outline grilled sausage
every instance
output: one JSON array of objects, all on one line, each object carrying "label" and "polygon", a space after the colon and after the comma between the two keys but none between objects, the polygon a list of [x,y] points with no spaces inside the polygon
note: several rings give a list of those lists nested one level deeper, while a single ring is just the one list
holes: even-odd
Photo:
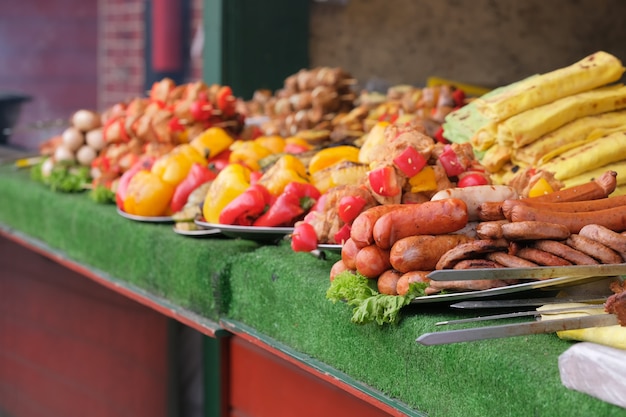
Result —
[{"label": "grilled sausage", "polygon": [[372,207],[360,213],[354,220],[351,226],[350,235],[355,245],[360,248],[367,246],[374,243],[373,234],[374,225],[381,216],[396,209],[404,207],[405,205],[397,204],[395,205],[381,205]]},{"label": "grilled sausage", "polygon": [[478,257],[478,255],[495,251],[506,251],[508,247],[508,242],[504,239],[485,239],[481,240],[476,240],[458,245],[445,253],[439,260],[436,265],[435,269],[452,269],[457,262],[465,259],[469,259]]},{"label": "grilled sausage", "polygon": [[390,270],[385,271],[378,277],[377,284],[377,288],[379,293],[389,295],[398,295],[397,286],[399,280],[402,275],[402,273],[392,269],[388,269]]},{"label": "grilled sausage", "polygon": [[447,234],[445,235],[425,235],[411,236],[398,240],[392,247],[390,253],[390,263],[395,269],[404,273],[415,270],[433,270],[442,255],[459,244],[473,240],[465,235]]},{"label": "grilled sausage", "polygon": [[598,224],[606,227],[614,231],[619,232],[626,230],[626,210],[621,206],[590,212],[582,212],[578,213],[568,212],[557,212],[538,209],[529,206],[517,205],[512,208],[510,218],[511,222],[530,221],[539,221],[562,224],[568,228],[571,233],[579,233],[582,227],[588,224]]},{"label": "grilled sausage", "polygon": [[355,261],[357,272],[368,278],[373,279],[377,278],[385,271],[391,268],[391,265],[389,261],[389,250],[385,250],[375,245],[370,245],[363,248],[361,248],[357,254]]},{"label": "grilled sausage", "polygon": [[517,221],[513,222],[505,223],[501,225],[503,237],[508,240],[514,241],[521,240],[531,240],[544,239],[565,240],[570,234],[570,232],[566,226],[560,224],[542,221]]},{"label": "grilled sausage", "polygon": [[601,243],[619,253],[622,259],[626,261],[626,236],[623,235],[598,224],[590,224],[585,226],[581,229],[579,234],[582,236],[587,237]]},{"label": "grilled sausage", "polygon": [[596,260],[588,255],[561,242],[553,240],[538,240],[533,243],[533,247],[553,254],[570,262],[576,265],[590,265],[599,264]]},{"label": "grilled sausage", "polygon": [[531,247],[526,247],[518,250],[517,255],[519,257],[530,261],[539,265],[548,266],[564,266],[571,265],[571,262],[545,251]]},{"label": "grilled sausage", "polygon": [[598,260],[600,263],[605,264],[622,263],[622,258],[618,253],[597,241],[578,234],[573,234],[564,242],[568,245]]},{"label": "grilled sausage", "polygon": [[380,217],[376,222],[373,230],[374,242],[383,249],[389,249],[397,241],[402,238],[416,235],[445,234],[454,232],[464,227],[468,221],[468,216],[466,203],[459,199],[452,198],[436,201],[430,201],[419,204],[406,205],[402,208],[388,212]]}]

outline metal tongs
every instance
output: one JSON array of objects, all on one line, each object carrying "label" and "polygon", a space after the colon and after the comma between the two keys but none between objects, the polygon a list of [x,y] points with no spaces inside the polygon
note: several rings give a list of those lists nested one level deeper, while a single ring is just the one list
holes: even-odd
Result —
[{"label": "metal tongs", "polygon": [[511,268],[485,268],[460,270],[448,269],[431,271],[428,277],[434,281],[480,280],[499,280],[522,279],[536,279],[541,280],[560,277],[598,277],[626,275],[626,263],[619,264],[577,265],[553,267]]}]

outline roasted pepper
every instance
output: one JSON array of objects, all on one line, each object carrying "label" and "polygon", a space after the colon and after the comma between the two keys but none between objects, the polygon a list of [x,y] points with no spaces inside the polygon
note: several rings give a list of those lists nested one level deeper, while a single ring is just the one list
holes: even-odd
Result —
[{"label": "roasted pepper", "polygon": [[245,165],[251,170],[255,171],[260,169],[259,160],[272,154],[271,150],[263,146],[255,140],[249,141],[238,140],[234,142],[231,148],[231,153],[229,157],[229,163],[239,163]]},{"label": "roasted pepper", "polygon": [[287,154],[280,157],[268,170],[260,179],[259,183],[265,186],[273,196],[277,196],[281,194],[286,186],[292,182],[309,183],[309,179],[306,172],[306,168],[300,159],[292,155]]},{"label": "roasted pepper", "polygon": [[176,186],[183,181],[191,169],[192,165],[196,163],[206,164],[206,160],[198,151],[188,144],[179,145],[170,152],[158,158],[152,167],[152,172],[158,176],[164,181],[174,186]]},{"label": "roasted pepper", "polygon": [[128,185],[126,197],[123,202],[124,211],[127,213],[140,216],[160,216],[168,214],[169,204],[174,192],[174,186],[162,180],[159,176],[152,172],[147,170],[141,170],[133,175]]},{"label": "roasted pepper", "polygon": [[297,182],[292,182],[285,187],[283,191],[265,213],[255,220],[254,226],[272,227],[285,226],[290,226],[312,208],[320,197],[320,192],[313,185]]},{"label": "roasted pepper", "polygon": [[191,168],[188,174],[182,182],[177,185],[171,201],[170,208],[172,213],[175,213],[181,210],[185,205],[191,192],[192,192],[201,185],[216,178],[217,174],[206,166],[206,165],[198,163],[194,163]]},{"label": "roasted pepper", "polygon": [[343,146],[337,146],[323,149],[317,152],[311,159],[308,166],[308,171],[310,175],[312,175],[321,170],[342,161],[358,162],[359,154],[359,148],[353,146],[345,145]]},{"label": "roasted pepper", "polygon": [[220,212],[230,202],[245,191],[250,186],[250,170],[246,167],[240,164],[229,164],[218,174],[211,184],[207,193],[203,207],[203,215],[205,220],[210,223],[219,223]]},{"label": "roasted pepper", "polygon": [[273,198],[265,187],[259,184],[254,184],[241,194],[228,203],[222,210],[219,216],[219,224],[230,224],[235,225],[250,226],[261,214],[265,212],[272,203]]},{"label": "roasted pepper", "polygon": [[262,136],[258,137],[253,141],[268,149],[275,154],[282,153],[284,150],[286,142],[281,136],[275,135],[268,136]]},{"label": "roasted pepper", "polygon": [[425,166],[420,172],[409,179],[409,184],[411,187],[411,192],[415,193],[427,191],[436,191],[438,186],[437,182],[435,170],[430,166]]},{"label": "roasted pepper", "polygon": [[234,140],[225,130],[219,127],[210,127],[204,131],[190,142],[190,145],[203,155],[207,160],[214,157],[226,150],[233,144]]},{"label": "roasted pepper", "polygon": [[120,177],[116,190],[116,204],[119,209],[124,210],[124,201],[127,195],[128,190],[128,186],[133,176],[138,172],[142,170],[150,170],[153,163],[155,159],[154,157],[147,156],[142,158],[138,161]]}]

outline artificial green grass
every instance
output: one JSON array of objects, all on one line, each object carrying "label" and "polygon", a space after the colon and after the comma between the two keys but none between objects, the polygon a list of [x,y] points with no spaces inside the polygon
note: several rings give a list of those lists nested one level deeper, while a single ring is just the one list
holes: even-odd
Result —
[{"label": "artificial green grass", "polygon": [[412,408],[416,412],[435,417],[508,416],[624,416],[625,410],[563,387],[558,372],[558,356],[572,344],[550,334],[429,347],[418,345],[414,340],[421,334],[437,330],[435,322],[459,317],[460,313],[436,305],[406,307],[398,326],[356,325],[350,322],[351,308],[343,303],[332,303],[325,298],[330,267],[340,256],[330,253],[325,261],[304,253],[293,253],[286,242],[263,244],[241,239],[184,237],[173,233],[171,225],[140,223],[121,218],[113,206],[97,205],[84,194],[58,194],[31,180],[26,171],[17,171],[9,166],[0,166],[0,226],[13,228],[64,253],[70,258],[159,296],[212,320],[226,319],[240,322],[312,359],[323,363]]}]

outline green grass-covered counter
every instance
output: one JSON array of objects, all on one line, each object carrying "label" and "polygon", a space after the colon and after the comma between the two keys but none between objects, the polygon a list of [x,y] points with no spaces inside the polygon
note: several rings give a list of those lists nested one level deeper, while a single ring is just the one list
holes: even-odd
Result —
[{"label": "green grass-covered counter", "polygon": [[433,331],[435,322],[459,316],[441,307],[408,308],[398,326],[355,325],[350,322],[351,310],[345,305],[331,303],[325,299],[329,269],[338,255],[331,255],[324,261],[308,254],[292,252],[288,244],[268,245],[240,239],[186,237],[175,234],[170,225],[133,222],[118,215],[114,207],[95,204],[84,194],[57,194],[30,180],[27,172],[0,165],[0,227],[24,234],[64,254],[70,259],[94,268],[211,320],[238,323],[300,354],[302,358],[329,367],[415,410],[415,415],[424,414],[432,416],[625,416],[625,410],[563,387],[558,372],[558,358],[571,344],[551,334],[430,347],[418,345],[414,340],[422,333]]}]

